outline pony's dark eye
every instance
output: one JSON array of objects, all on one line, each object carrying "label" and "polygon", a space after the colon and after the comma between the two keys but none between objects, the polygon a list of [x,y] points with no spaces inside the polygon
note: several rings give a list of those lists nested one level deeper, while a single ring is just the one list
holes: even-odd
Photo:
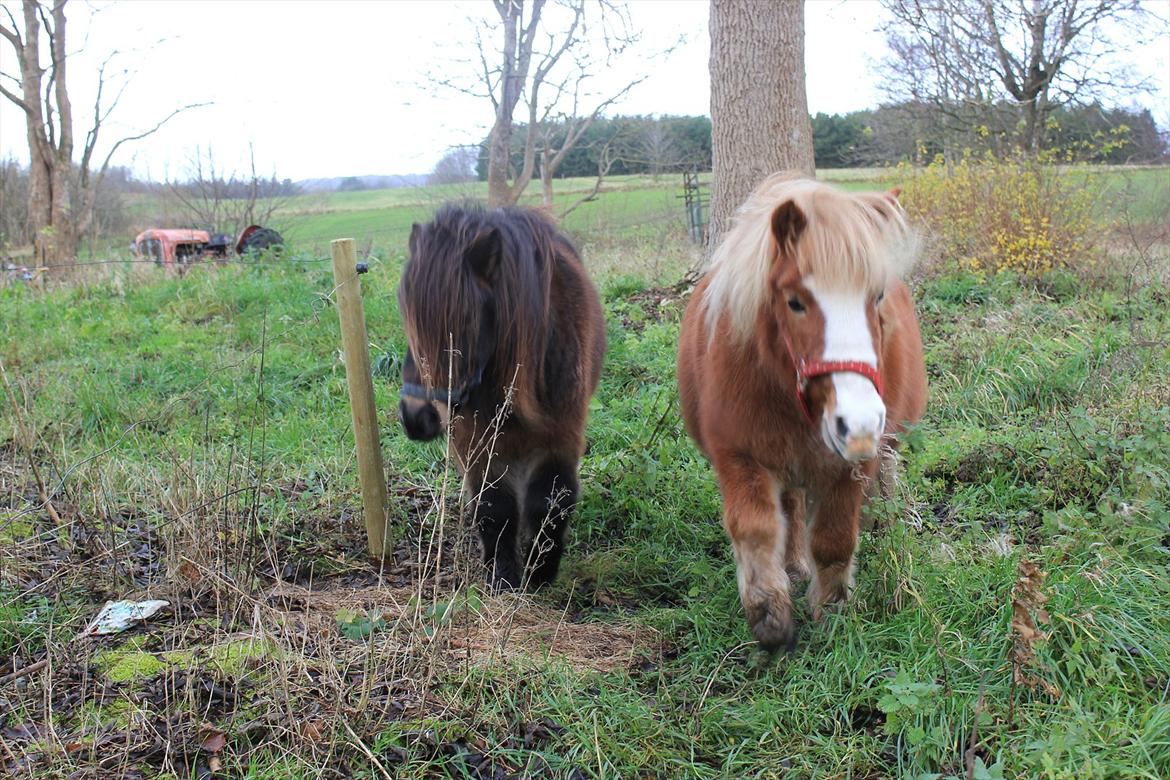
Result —
[{"label": "pony's dark eye", "polygon": [[805,305],[796,297],[792,297],[788,299],[787,304],[792,311],[796,313],[802,313],[806,311]]},{"label": "pony's dark eye", "polygon": [[883,289],[883,291],[879,293],[875,299],[875,306],[881,304],[884,298],[885,293]]}]

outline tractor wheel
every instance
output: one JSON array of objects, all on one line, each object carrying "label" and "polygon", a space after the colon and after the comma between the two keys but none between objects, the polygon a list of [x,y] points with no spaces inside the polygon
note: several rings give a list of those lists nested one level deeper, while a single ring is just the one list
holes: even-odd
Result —
[{"label": "tractor wheel", "polygon": [[283,248],[284,239],[277,231],[270,228],[259,228],[247,235],[243,241],[243,247],[242,254],[259,253],[269,249],[277,251]]}]

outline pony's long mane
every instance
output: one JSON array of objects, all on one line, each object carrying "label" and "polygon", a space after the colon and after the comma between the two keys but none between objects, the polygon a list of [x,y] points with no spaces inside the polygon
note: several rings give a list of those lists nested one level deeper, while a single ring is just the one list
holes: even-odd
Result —
[{"label": "pony's long mane", "polygon": [[758,314],[769,298],[769,274],[781,255],[771,225],[773,211],[784,202],[793,201],[803,213],[808,223],[792,250],[801,277],[814,276],[818,283],[832,289],[881,291],[891,276],[899,276],[911,262],[914,250],[904,213],[892,198],[882,193],[848,193],[814,180],[798,178],[788,173],[776,173],[764,180],[737,211],[732,226],[712,255],[705,299],[705,325],[712,335],[721,317],[727,316],[731,337],[742,344],[753,333]]},{"label": "pony's long mane", "polygon": [[[470,332],[475,318],[468,316],[482,304],[485,295],[484,282],[467,266],[465,252],[478,238],[495,229],[500,237],[499,253],[490,280],[490,293],[495,309],[495,350],[492,361],[501,383],[510,383],[514,377],[521,402],[531,397],[542,371],[547,345],[551,281],[558,252],[574,251],[558,234],[548,218],[529,209],[505,208],[488,211],[476,203],[444,204],[419,234],[414,257],[403,277],[401,303],[407,324],[412,342],[424,356],[447,355],[449,334],[462,334],[466,343],[475,344],[480,334]],[[430,368],[445,376],[445,365]],[[429,322],[433,327],[414,327]]]}]

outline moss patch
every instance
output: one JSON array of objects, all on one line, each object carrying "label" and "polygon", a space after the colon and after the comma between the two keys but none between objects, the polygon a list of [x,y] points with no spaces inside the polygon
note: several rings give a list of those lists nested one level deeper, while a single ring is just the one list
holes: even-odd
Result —
[{"label": "moss patch", "polygon": [[208,659],[217,670],[230,677],[238,677],[264,660],[274,660],[283,658],[284,652],[277,644],[266,638],[261,639],[249,637],[245,639],[237,639],[207,648]]},{"label": "moss patch", "polygon": [[13,545],[24,542],[30,537],[34,535],[34,530],[31,523],[18,520],[13,520],[0,525],[0,544]]},{"label": "moss patch", "polygon": [[235,639],[205,648],[174,650],[156,653],[139,650],[144,641],[143,636],[130,638],[124,647],[101,651],[94,656],[93,663],[109,682],[123,683],[146,679],[172,666],[180,665],[189,667],[204,662],[223,675],[235,678],[256,667],[261,661],[283,658],[284,651],[271,640],[253,638]]},{"label": "moss patch", "polygon": [[146,710],[124,699],[117,699],[99,704],[94,702],[85,702],[78,716],[79,721],[78,725],[85,729],[95,729],[106,724],[112,723],[118,728],[128,728],[133,723],[135,716],[145,714]]},{"label": "moss patch", "polygon": [[110,682],[128,682],[149,677],[162,671],[167,667],[167,661],[159,655],[137,650],[116,649],[101,652],[94,656],[94,664]]}]

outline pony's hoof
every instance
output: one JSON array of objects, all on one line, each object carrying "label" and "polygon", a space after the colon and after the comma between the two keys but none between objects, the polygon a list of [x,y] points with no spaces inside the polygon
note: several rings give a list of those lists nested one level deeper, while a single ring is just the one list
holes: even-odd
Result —
[{"label": "pony's hoof", "polygon": [[762,632],[758,626],[752,628],[757,638],[760,649],[771,655],[777,654],[781,652],[788,653],[794,652],[797,641],[797,627],[794,621],[790,621],[786,627]]},{"label": "pony's hoof", "polygon": [[493,571],[488,574],[487,579],[487,583],[489,590],[493,593],[502,593],[516,591],[520,589],[520,576],[501,574]]},{"label": "pony's hoof", "polygon": [[790,563],[786,568],[786,572],[792,585],[804,582],[811,578],[811,573],[809,568],[803,563]]},{"label": "pony's hoof", "polygon": [[761,649],[773,654],[781,650],[790,652],[795,648],[797,632],[795,623],[791,617],[790,610],[783,609],[774,604],[764,604],[753,610],[748,610],[749,623]]},{"label": "pony's hoof", "polygon": [[554,557],[545,555],[526,571],[525,588],[530,591],[536,591],[550,585],[556,580],[559,571],[560,555]]},{"label": "pony's hoof", "polygon": [[847,600],[847,596],[845,596],[818,603],[813,603],[811,607],[811,612],[812,618],[815,622],[819,622],[828,614],[833,614],[842,611]]},{"label": "pony's hoof", "polygon": [[538,591],[550,585],[555,581],[556,573],[551,574],[540,572],[533,572],[528,577],[525,583],[525,590],[532,592]]}]

